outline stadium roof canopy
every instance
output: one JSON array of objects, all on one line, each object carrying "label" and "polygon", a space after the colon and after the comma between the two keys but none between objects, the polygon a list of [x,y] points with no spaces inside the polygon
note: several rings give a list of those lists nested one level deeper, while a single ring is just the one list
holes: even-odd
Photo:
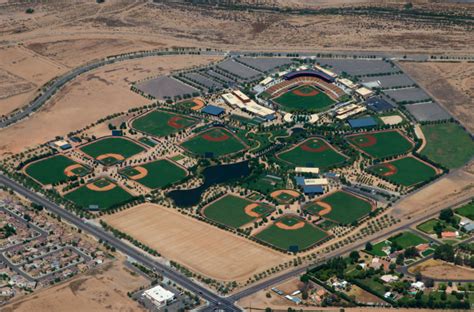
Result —
[{"label": "stadium roof canopy", "polygon": [[372,117],[362,117],[364,118],[350,119],[348,121],[349,125],[353,128],[357,128],[372,127],[376,126],[377,124],[376,120]]},{"label": "stadium roof canopy", "polygon": [[373,111],[377,112],[381,112],[390,110],[394,108],[390,103],[383,99],[379,97],[374,97],[367,99],[365,102],[368,108]]},{"label": "stadium roof canopy", "polygon": [[284,77],[285,80],[290,80],[298,77],[307,76],[311,76],[320,78],[327,82],[331,83],[335,81],[335,79],[329,75],[321,71],[308,69],[309,70],[294,71],[286,74]]},{"label": "stadium roof canopy", "polygon": [[308,186],[304,186],[303,188],[303,192],[306,194],[323,194],[324,192],[324,190],[322,186],[320,185],[310,185]]},{"label": "stadium roof canopy", "polygon": [[217,106],[211,105],[206,105],[201,111],[201,112],[209,114],[214,116],[218,116],[225,112],[225,109],[222,108]]}]

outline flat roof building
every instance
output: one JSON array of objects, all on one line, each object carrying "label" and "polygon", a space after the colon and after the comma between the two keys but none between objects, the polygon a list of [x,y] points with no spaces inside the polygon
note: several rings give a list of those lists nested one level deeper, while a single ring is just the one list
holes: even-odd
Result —
[{"label": "flat roof building", "polygon": [[308,186],[304,186],[303,189],[304,194],[309,195],[319,194],[323,194],[324,192],[324,190],[322,186],[320,185],[310,185]]},{"label": "flat roof building", "polygon": [[319,172],[319,168],[311,167],[295,167],[295,172],[300,173],[311,173],[318,174]]},{"label": "flat roof building", "polygon": [[175,299],[175,294],[159,285],[147,290],[143,293],[143,294],[146,298],[153,302],[157,307],[161,307],[171,301]]},{"label": "flat roof building", "polygon": [[354,129],[360,128],[373,127],[377,126],[377,124],[376,120],[372,117],[362,117],[364,118],[350,119],[348,121],[349,125]]},{"label": "flat roof building", "polygon": [[345,78],[341,78],[337,80],[337,82],[350,89],[355,89],[357,88],[357,84],[356,84],[350,80]]},{"label": "flat roof building", "polygon": [[233,90],[232,93],[243,102],[246,103],[250,101],[251,99],[245,94],[239,90]]},{"label": "flat roof building", "polygon": [[370,110],[377,112],[382,112],[391,110],[394,108],[390,103],[383,99],[379,97],[372,97],[368,99],[367,99],[365,103]]},{"label": "flat roof building", "polygon": [[365,87],[362,87],[354,91],[358,94],[358,95],[365,99],[373,95],[373,91]]},{"label": "flat roof building", "polygon": [[222,115],[225,111],[226,110],[222,108],[217,106],[211,105],[206,105],[201,111],[201,112],[214,116],[218,116]]},{"label": "flat roof building", "polygon": [[315,178],[313,179],[304,179],[304,184],[305,186],[320,185],[327,185],[329,183],[327,179],[325,178]]}]

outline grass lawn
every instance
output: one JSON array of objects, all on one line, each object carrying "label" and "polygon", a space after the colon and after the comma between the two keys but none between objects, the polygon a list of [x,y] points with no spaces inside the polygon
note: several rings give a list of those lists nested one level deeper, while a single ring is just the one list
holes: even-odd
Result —
[{"label": "grass lawn", "polygon": [[202,156],[217,157],[235,153],[245,149],[246,147],[235,135],[228,130],[223,128],[212,128],[204,131],[181,144],[183,147],[191,152]]},{"label": "grass lawn", "polygon": [[106,138],[97,140],[91,143],[80,148],[84,153],[94,158],[96,158],[101,155],[110,153],[115,154],[121,154],[124,158],[128,158],[141,152],[146,149],[131,140],[121,137],[108,137]]},{"label": "grass lawn", "polygon": [[387,247],[391,246],[390,242],[386,241],[382,241],[378,243],[374,245],[373,244],[373,249],[370,251],[366,251],[376,256],[383,257],[387,256],[387,252],[386,254],[383,250],[386,246]]},{"label": "grass lawn", "polygon": [[436,175],[436,171],[430,166],[413,157],[405,157],[394,161],[383,163],[371,167],[367,170],[377,175],[382,176],[394,183],[405,186],[411,186],[428,180]]},{"label": "grass lawn", "polygon": [[[145,186],[152,189],[161,188],[171,185],[180,181],[186,177],[187,175],[186,171],[172,162],[168,160],[163,159],[152,162],[145,164],[139,166],[145,168],[148,172],[146,176],[140,179],[135,180]],[[140,172],[133,168],[126,168],[119,172],[129,177],[136,175]]]},{"label": "grass lawn", "polygon": [[377,132],[369,132],[348,136],[346,137],[349,143],[361,150],[370,156],[379,159],[407,153],[413,148],[413,144],[402,134],[395,130],[389,130],[391,131]]},{"label": "grass lawn", "polygon": [[[127,192],[121,188],[117,186],[109,191],[95,191],[90,189],[85,185],[73,191],[64,195],[65,198],[73,202],[77,205],[87,210],[91,205],[97,205],[100,210],[105,210],[112,207],[119,205],[128,201],[132,199],[132,195]],[[99,186],[103,186],[112,182],[103,179],[93,183]],[[101,181],[105,180],[105,182]]]},{"label": "grass lawn", "polygon": [[153,147],[157,145],[157,143],[146,137],[142,137],[137,140],[144,144],[148,146]]},{"label": "grass lawn", "polygon": [[280,105],[281,109],[287,112],[305,111],[308,112],[317,112],[322,111],[326,109],[330,106],[336,102],[322,91],[312,86],[304,85],[291,90],[280,96],[272,100]]},{"label": "grass lawn", "polygon": [[378,275],[374,276],[368,277],[364,279],[357,279],[358,282],[368,287],[377,293],[382,296],[385,294],[385,287],[383,283],[379,280],[380,278],[380,276],[376,276]]},{"label": "grass lawn", "polygon": [[469,134],[464,131],[462,127],[455,123],[446,123],[442,124],[423,125],[422,130],[425,136],[427,143],[421,153],[433,161],[451,169],[460,167],[466,163],[474,154],[474,143]]},{"label": "grass lawn", "polygon": [[441,222],[437,219],[431,219],[417,226],[417,229],[428,234],[435,234],[434,227],[438,222]]},{"label": "grass lawn", "polygon": [[[226,195],[204,208],[203,213],[205,217],[219,223],[232,227],[238,228],[258,218],[248,215],[245,211],[245,207],[255,202],[247,199],[231,195]],[[261,204],[252,210],[263,216],[267,215],[275,209],[267,205]]]},{"label": "grass lawn", "polygon": [[278,158],[283,160],[296,166],[325,168],[332,167],[343,164],[346,158],[334,150],[326,141],[319,138],[310,138],[297,145],[297,146],[278,154]]},{"label": "grass lawn", "polygon": [[193,118],[188,117],[181,115],[169,112],[155,110],[134,120],[132,123],[132,127],[137,130],[154,136],[161,137],[167,136],[174,133],[178,132],[198,122]]},{"label": "grass lawn", "polygon": [[[335,221],[340,224],[349,224],[370,213],[372,207],[371,203],[349,193],[342,191],[337,191],[318,200],[331,206],[331,211],[322,217]],[[324,209],[323,207],[319,205],[316,201],[305,208],[305,210],[314,215],[318,215],[320,211]]]},{"label": "grass lawn", "polygon": [[403,249],[419,245],[419,244],[428,243],[425,239],[411,232],[406,231],[389,238],[389,240],[393,243],[397,244],[399,246]]},{"label": "grass lawn", "polygon": [[[42,184],[53,184],[67,181],[68,177],[64,170],[69,166],[79,164],[65,156],[61,155],[57,155],[32,163],[25,168],[25,172],[30,176],[38,181]],[[77,168],[72,172],[78,176],[82,176],[91,171],[87,168],[83,166],[81,168]]]},{"label": "grass lawn", "polygon": [[460,215],[468,218],[474,221],[474,201],[471,201],[470,203],[461,207],[456,209],[455,212]]},{"label": "grass lawn", "polygon": [[280,177],[273,176],[263,172],[260,176],[254,177],[243,182],[243,186],[250,189],[257,191],[263,194],[267,195],[276,190],[280,189],[285,188],[286,184],[284,179]]},{"label": "grass lawn", "polygon": [[[318,228],[306,222],[302,228],[293,230],[286,230],[280,228],[274,224],[284,218],[282,218],[256,235],[255,237],[276,247],[283,250],[288,250],[292,246],[298,246],[299,250],[302,250],[308,248],[328,236],[326,233]],[[299,218],[291,217],[299,221]]]}]

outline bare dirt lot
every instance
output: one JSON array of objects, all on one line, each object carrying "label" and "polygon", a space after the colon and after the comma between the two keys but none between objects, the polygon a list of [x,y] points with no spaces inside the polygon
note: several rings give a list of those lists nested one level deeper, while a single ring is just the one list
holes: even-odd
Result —
[{"label": "bare dirt lot", "polygon": [[134,81],[155,75],[164,74],[176,69],[185,68],[208,63],[220,59],[220,57],[182,55],[184,56],[159,56],[127,61],[103,67],[85,74],[76,79],[71,83],[65,86],[46,106],[29,118],[0,132],[0,154],[11,152],[18,152],[27,147],[43,143],[59,135],[64,135],[71,131],[79,129],[101,118],[114,113],[125,111],[130,108],[144,105],[151,102],[130,90],[130,84]]},{"label": "bare dirt lot", "polygon": [[426,62],[422,63],[410,62],[401,62],[401,67],[423,87],[443,106],[460,121],[471,133],[474,132],[474,98],[474,63],[462,62],[457,63],[449,62]]},{"label": "bare dirt lot", "polygon": [[215,279],[223,281],[244,281],[249,277],[266,269],[288,260],[289,257],[241,237],[181,214],[173,209],[151,204],[144,204],[103,218],[108,224],[128,234],[161,253],[165,258],[176,261],[194,271]]},{"label": "bare dirt lot", "polygon": [[454,281],[457,280],[474,280],[474,270],[455,265],[439,260],[430,259],[422,263],[411,268],[410,267],[410,272],[414,273],[419,271],[423,276],[430,277],[436,279],[449,279]]},{"label": "bare dirt lot", "polygon": [[127,292],[136,290],[143,285],[148,285],[147,279],[131,271],[122,264],[122,259],[108,263],[101,267],[84,274],[79,275],[68,281],[40,291],[26,297],[21,298],[3,307],[1,311],[8,312],[34,311],[38,312],[61,311],[123,311],[146,311],[134,301],[127,297]]}]

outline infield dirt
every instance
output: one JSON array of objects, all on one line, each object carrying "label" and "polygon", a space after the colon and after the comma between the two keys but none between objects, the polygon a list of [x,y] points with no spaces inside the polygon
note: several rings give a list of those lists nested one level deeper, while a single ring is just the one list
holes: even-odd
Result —
[{"label": "infield dirt", "polygon": [[152,204],[143,204],[103,218],[105,222],[117,229],[130,235],[139,241],[155,249],[166,258],[177,262],[200,274],[222,281],[245,281],[254,274],[261,272],[271,267],[289,260],[290,257],[248,240],[205,223],[183,215],[174,209]]}]

